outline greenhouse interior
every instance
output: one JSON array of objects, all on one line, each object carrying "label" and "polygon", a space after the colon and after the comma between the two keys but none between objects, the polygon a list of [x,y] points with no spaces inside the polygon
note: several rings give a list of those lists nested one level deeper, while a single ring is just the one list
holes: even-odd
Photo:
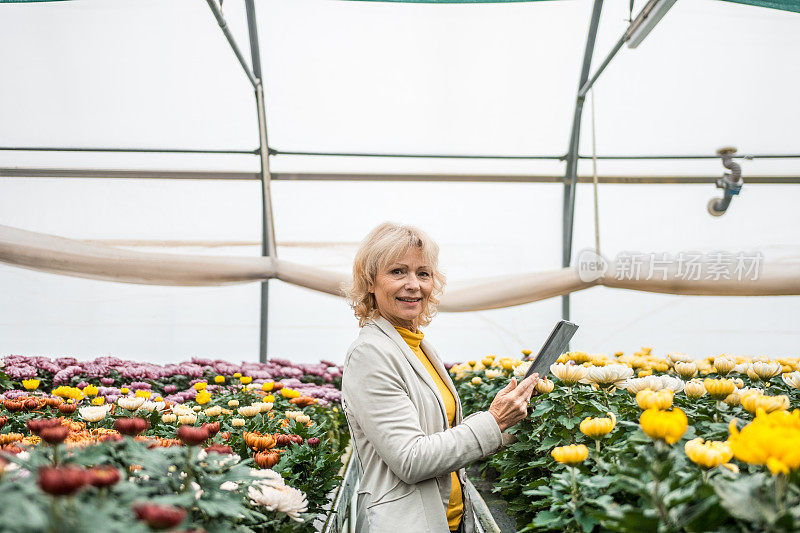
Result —
[{"label": "greenhouse interior", "polygon": [[[18,532],[119,531],[378,532],[401,526],[413,532],[796,531],[800,529],[800,54],[800,0],[193,0],[0,0],[0,290],[0,530]],[[397,255],[379,247],[380,230],[414,237]],[[355,296],[361,281],[368,312],[362,315]]]}]

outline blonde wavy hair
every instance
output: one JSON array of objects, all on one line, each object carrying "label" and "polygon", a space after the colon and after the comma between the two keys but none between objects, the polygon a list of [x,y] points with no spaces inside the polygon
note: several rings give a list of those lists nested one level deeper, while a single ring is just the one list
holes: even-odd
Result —
[{"label": "blonde wavy hair", "polygon": [[352,281],[343,288],[345,295],[357,318],[361,327],[369,320],[380,315],[378,311],[374,294],[369,290],[374,286],[378,273],[390,263],[399,259],[414,247],[419,248],[425,260],[432,269],[433,289],[427,303],[423,309],[419,325],[423,326],[428,325],[437,311],[440,296],[446,283],[445,275],[438,269],[438,257],[439,247],[428,235],[418,228],[389,222],[385,222],[373,229],[361,243],[354,260]]}]

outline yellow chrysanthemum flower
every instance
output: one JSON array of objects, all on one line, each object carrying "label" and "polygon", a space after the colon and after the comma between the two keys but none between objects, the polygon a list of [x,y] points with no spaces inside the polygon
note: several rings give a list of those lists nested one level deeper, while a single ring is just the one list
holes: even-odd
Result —
[{"label": "yellow chrysanthemum flower", "polygon": [[685,452],[691,461],[698,465],[708,469],[716,467],[729,462],[734,455],[728,442],[720,441],[710,441],[704,442],[702,438],[698,437],[689,441],[685,445]]},{"label": "yellow chrysanthemum flower", "polygon": [[588,456],[588,447],[582,444],[578,445],[573,444],[555,448],[551,451],[551,455],[558,463],[573,465],[583,462]]},{"label": "yellow chrysanthemum flower", "polygon": [[95,386],[91,384],[90,384],[85,387],[84,387],[82,392],[86,397],[95,396],[97,395],[99,391],[98,387]]},{"label": "yellow chrysanthemum flower", "polygon": [[594,418],[590,417],[585,418],[581,423],[579,427],[581,432],[591,438],[598,439],[610,433],[614,428],[616,424],[616,417],[614,413],[608,412],[609,418],[601,417]]},{"label": "yellow chrysanthemum flower", "polygon": [[735,390],[735,385],[733,381],[729,379],[712,379],[708,378],[703,381],[703,383],[708,394],[713,398],[719,401],[723,400]]},{"label": "yellow chrysanthemum flower", "polygon": [[236,378],[241,378],[242,376],[242,374],[238,372],[237,372],[233,374],[233,377]]},{"label": "yellow chrysanthemum flower", "polygon": [[36,379],[24,379],[26,380],[22,380],[22,384],[25,389],[28,390],[34,390],[38,388],[40,384],[40,380]]},{"label": "yellow chrysanthemum flower", "polygon": [[52,390],[53,395],[65,399],[79,400],[84,398],[83,394],[80,389],[74,387],[64,386],[60,386]]},{"label": "yellow chrysanthemum flower", "polygon": [[240,379],[240,382],[244,385],[246,385],[252,382],[252,377],[250,376],[242,376],[238,379]]},{"label": "yellow chrysanthemum flower", "polygon": [[103,397],[97,397],[93,398],[91,403],[96,406],[103,405],[105,402],[105,398]]},{"label": "yellow chrysanthemum flower", "polygon": [[202,382],[198,382],[194,384],[194,386],[195,390],[200,391],[206,389],[207,385],[207,382],[203,381]]},{"label": "yellow chrysanthemum flower", "polygon": [[643,412],[640,418],[640,426],[647,435],[654,439],[662,440],[671,445],[680,440],[688,427],[688,420],[684,412],[679,408],[675,407],[672,411],[649,409]]},{"label": "yellow chrysanthemum flower", "polygon": [[800,468],[800,410],[795,410],[791,413],[781,410],[768,413],[762,410],[758,410],[755,419],[739,431],[736,425],[736,419],[732,420],[729,426],[730,436],[728,441],[735,457],[740,460],[749,464],[766,465],[773,474],[787,474],[792,471]]},{"label": "yellow chrysanthemum flower", "polygon": [[269,392],[273,390],[274,386],[274,382],[265,382],[264,384],[263,382],[261,389],[265,392]]},{"label": "yellow chrysanthemum flower", "polygon": [[203,391],[198,392],[196,397],[195,399],[198,404],[202,405],[208,403],[211,399],[211,394],[205,391],[206,390],[201,390]]},{"label": "yellow chrysanthemum flower", "polygon": [[220,384],[225,382],[225,377],[221,375],[217,375],[214,379],[215,383]]},{"label": "yellow chrysanthemum flower", "polygon": [[636,393],[636,400],[638,405],[642,410],[655,409],[665,410],[671,407],[673,402],[673,391],[669,389],[663,389],[656,392],[646,389]]},{"label": "yellow chrysanthemum flower", "polygon": [[150,390],[142,389],[140,389],[136,391],[135,396],[140,397],[147,399],[149,399],[151,395],[152,394]]},{"label": "yellow chrysanthemum flower", "polygon": [[752,414],[756,414],[758,409],[762,409],[767,413],[780,410],[787,410],[790,406],[789,398],[785,395],[769,396],[755,392],[742,396],[740,402],[743,408]]}]

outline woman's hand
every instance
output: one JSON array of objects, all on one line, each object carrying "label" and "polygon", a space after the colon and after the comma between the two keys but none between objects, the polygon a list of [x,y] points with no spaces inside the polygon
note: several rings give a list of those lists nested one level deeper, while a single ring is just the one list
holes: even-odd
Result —
[{"label": "woman's hand", "polygon": [[508,385],[497,393],[490,406],[489,411],[495,418],[502,432],[506,429],[515,425],[526,417],[530,398],[538,381],[538,374],[534,373],[517,385],[516,378],[512,378]]}]

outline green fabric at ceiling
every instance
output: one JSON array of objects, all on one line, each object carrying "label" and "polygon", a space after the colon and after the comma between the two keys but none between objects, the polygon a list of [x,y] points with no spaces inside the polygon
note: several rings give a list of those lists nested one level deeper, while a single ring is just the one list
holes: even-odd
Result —
[{"label": "green fabric at ceiling", "polygon": [[725,1],[775,9],[796,12],[800,12],[800,0],[723,0]]}]

